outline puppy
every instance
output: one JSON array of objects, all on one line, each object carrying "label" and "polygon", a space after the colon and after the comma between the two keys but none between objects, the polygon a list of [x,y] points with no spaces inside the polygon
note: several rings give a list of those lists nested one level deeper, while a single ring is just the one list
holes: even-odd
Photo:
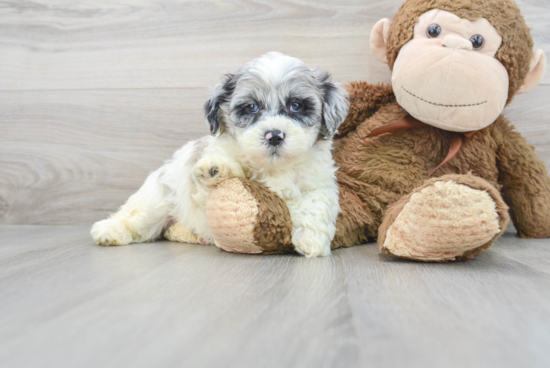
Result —
[{"label": "puppy", "polygon": [[335,176],[336,168],[331,154],[332,138],[347,115],[349,104],[346,91],[340,85],[332,83],[327,72],[309,68],[300,60],[272,51],[246,64],[236,74],[228,74],[214,89],[204,107],[205,115],[212,135],[189,143],[175,153],[172,159],[150,175],[140,189],[112,216],[93,225],[91,233],[97,243],[103,245],[121,245],[154,240],[172,223],[176,221],[185,228],[184,240],[193,243],[213,244],[214,240],[206,217],[205,205],[210,192],[220,182],[230,178],[245,177],[264,184],[279,195],[287,204],[293,221],[292,242],[297,252],[308,257],[329,255],[339,209],[338,192]]}]

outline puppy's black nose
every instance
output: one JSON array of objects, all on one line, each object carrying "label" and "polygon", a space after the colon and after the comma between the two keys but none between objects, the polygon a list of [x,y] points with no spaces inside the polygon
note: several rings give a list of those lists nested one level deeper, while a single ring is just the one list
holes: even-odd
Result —
[{"label": "puppy's black nose", "polygon": [[265,138],[269,143],[270,145],[275,146],[279,145],[283,142],[285,135],[283,132],[276,130],[272,131],[270,131],[266,133]]}]

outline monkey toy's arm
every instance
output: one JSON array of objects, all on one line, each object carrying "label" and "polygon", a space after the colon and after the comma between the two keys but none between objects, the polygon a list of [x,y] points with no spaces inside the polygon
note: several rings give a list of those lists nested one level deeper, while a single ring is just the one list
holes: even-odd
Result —
[{"label": "monkey toy's arm", "polygon": [[545,165],[536,155],[533,147],[529,145],[524,137],[514,129],[504,117],[500,117],[495,123],[495,135],[497,139],[498,149],[497,154],[499,174],[499,180],[503,186],[502,193],[505,201],[510,207],[511,217],[520,237],[527,238],[550,238],[550,182]]},{"label": "monkey toy's arm", "polygon": [[338,138],[345,136],[377,111],[383,106],[396,101],[391,85],[383,84],[372,84],[362,81],[357,82],[352,82],[345,87],[349,94],[350,106],[348,115],[345,121],[340,125]]}]

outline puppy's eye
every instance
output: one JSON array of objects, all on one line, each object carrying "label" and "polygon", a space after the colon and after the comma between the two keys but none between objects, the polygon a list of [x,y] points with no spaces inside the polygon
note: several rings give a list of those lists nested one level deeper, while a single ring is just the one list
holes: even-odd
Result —
[{"label": "puppy's eye", "polygon": [[427,36],[430,38],[435,38],[439,37],[442,31],[442,29],[440,25],[436,24],[433,24],[429,26],[427,30]]},{"label": "puppy's eye", "polygon": [[293,102],[290,106],[290,111],[293,112],[297,112],[301,111],[303,105],[301,103],[297,102]]},{"label": "puppy's eye", "polygon": [[246,108],[248,112],[254,114],[258,113],[259,109],[258,105],[254,104],[249,104],[251,105],[247,105]]},{"label": "puppy's eye", "polygon": [[483,36],[478,34],[471,37],[470,40],[472,42],[473,48],[474,50],[478,50],[482,49],[485,43],[484,37]]}]

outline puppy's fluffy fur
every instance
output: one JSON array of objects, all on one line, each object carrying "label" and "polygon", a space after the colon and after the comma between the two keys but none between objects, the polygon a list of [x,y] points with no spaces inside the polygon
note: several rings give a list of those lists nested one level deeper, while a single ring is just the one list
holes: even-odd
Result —
[{"label": "puppy's fluffy fur", "polygon": [[345,89],[331,82],[329,74],[323,71],[310,69],[298,59],[273,52],[247,63],[237,73],[227,75],[215,88],[205,105],[205,113],[213,135],[189,143],[176,152],[173,158],[149,176],[141,188],[111,217],[94,224],[91,233],[97,243],[103,245],[122,245],[156,239],[175,220],[189,230],[189,241],[212,245],[214,241],[206,218],[205,205],[211,189],[223,180],[236,177],[245,177],[263,183],[282,198],[288,206],[293,223],[292,241],[297,252],[309,257],[330,255],[331,243],[336,230],[335,225],[339,210],[337,185],[335,179],[336,169],[331,154],[332,138],[341,122],[345,119],[349,106]]}]

